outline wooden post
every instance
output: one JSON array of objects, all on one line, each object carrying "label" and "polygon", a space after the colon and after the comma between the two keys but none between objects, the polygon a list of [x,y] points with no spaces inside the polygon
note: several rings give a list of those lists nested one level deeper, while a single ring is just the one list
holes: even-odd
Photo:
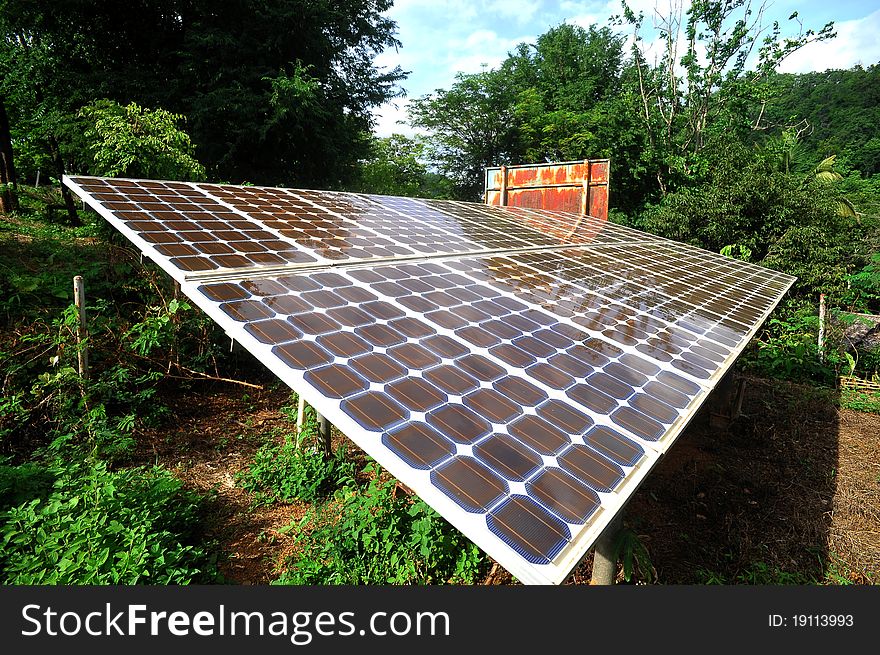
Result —
[{"label": "wooden post", "polygon": [[78,372],[82,378],[88,379],[89,375],[88,347],[86,341],[87,336],[85,310],[85,302],[84,281],[82,276],[75,276],[73,279],[74,293],[74,301],[77,308],[77,323],[76,334],[78,361]]},{"label": "wooden post", "polygon": [[824,363],[825,359],[825,337],[826,323],[825,319],[826,315],[826,305],[825,294],[821,292],[819,299],[819,318],[818,341],[818,355],[820,362]]},{"label": "wooden post", "polygon": [[606,527],[595,543],[591,585],[613,585],[616,575],[617,562],[616,543],[618,534],[622,526],[622,517],[623,511],[622,508]]}]

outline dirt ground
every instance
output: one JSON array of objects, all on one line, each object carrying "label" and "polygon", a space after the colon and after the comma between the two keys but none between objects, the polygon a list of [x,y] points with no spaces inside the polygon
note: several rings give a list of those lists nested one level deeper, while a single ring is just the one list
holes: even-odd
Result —
[{"label": "dirt ground", "polygon": [[[698,415],[632,498],[625,511],[624,525],[645,547],[651,562],[635,578],[666,584],[880,583],[880,416],[836,408],[832,391],[749,377],[741,416],[725,431],[711,430],[705,413]],[[161,430],[145,435],[143,459],[169,466],[192,488],[212,496],[206,530],[226,554],[220,568],[229,584],[266,584],[278,576],[278,567],[291,552],[293,541],[283,529],[303,516],[308,508],[304,503],[254,507],[251,495],[236,485],[236,474],[247,466],[259,446],[291,429],[279,408],[289,400],[289,390],[272,383],[261,391],[226,385],[184,394],[170,401],[178,419],[175,431]],[[588,584],[592,564],[590,553],[569,577],[568,584]],[[511,576],[495,567],[486,584],[511,584]]]}]

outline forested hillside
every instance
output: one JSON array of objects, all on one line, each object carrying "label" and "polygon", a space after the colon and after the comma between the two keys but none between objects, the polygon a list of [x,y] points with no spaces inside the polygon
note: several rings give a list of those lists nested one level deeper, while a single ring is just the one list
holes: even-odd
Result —
[{"label": "forested hillside", "polygon": [[[792,274],[799,280],[736,365],[764,394],[752,403],[773,418],[771,426],[751,417],[724,457],[755,446],[769,469],[790,449],[797,484],[825,483],[836,475],[830,453],[811,455],[801,414],[815,410],[830,434],[843,410],[875,421],[880,396],[840,390],[840,377],[880,382],[880,348],[849,338],[867,314],[880,314],[880,65],[800,74],[779,74],[779,64],[808,43],[834,38],[833,25],[792,33],[777,25],[760,32],[741,14],[747,3],[695,1],[682,23],[661,21],[659,56],[649,55],[645,19],[628,9],[605,25],[561,24],[514,49],[498,67],[458,76],[452,86],[409,101],[409,123],[421,136],[376,137],[372,111],[400,93],[407,71],[376,66],[376,55],[406,47],[385,14],[392,0],[312,1],[172,0],[124,5],[90,0],[0,0],[0,582],[22,584],[237,582],[228,550],[244,540],[260,551],[260,579],[305,584],[496,582],[486,557],[423,502],[403,494],[394,480],[336,436],[333,458],[300,446],[316,437],[313,411],[302,434],[293,435],[296,398],[254,360],[231,349],[222,330],[175,292],[164,275],[59,184],[63,173],[269,185],[480,201],[485,166],[607,157],[611,160],[611,221]],[[626,580],[677,582],[727,581],[844,583],[880,581],[880,543],[871,542],[843,575],[830,547],[796,543],[772,565],[798,571],[750,579],[761,553],[772,551],[757,529],[728,552],[696,552],[707,561],[656,576],[647,549],[632,531]],[[80,376],[71,280],[77,274],[87,279],[91,375]],[[706,475],[732,494],[762,486],[733,479],[726,460]],[[205,460],[223,470],[206,485],[194,473]],[[818,348],[820,295],[828,307],[822,351]],[[284,528],[258,522],[273,512],[284,515]],[[229,536],[217,518],[253,532]],[[231,519],[217,495],[239,502]],[[291,535],[295,541],[274,552],[266,549]]]}]

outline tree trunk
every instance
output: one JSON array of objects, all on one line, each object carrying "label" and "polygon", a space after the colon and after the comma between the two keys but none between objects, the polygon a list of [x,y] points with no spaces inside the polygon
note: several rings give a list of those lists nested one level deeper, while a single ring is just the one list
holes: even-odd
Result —
[{"label": "tree trunk", "polygon": [[17,200],[15,192],[17,182],[9,122],[4,100],[0,95],[0,212],[5,213],[17,210]]},{"label": "tree trunk", "polygon": [[[61,181],[61,192],[64,203],[71,225],[76,226],[80,226],[81,222],[77,213],[74,199],[72,193]],[[65,168],[59,145],[54,136],[49,137],[49,144],[52,157],[59,180],[62,180],[65,173]]]}]

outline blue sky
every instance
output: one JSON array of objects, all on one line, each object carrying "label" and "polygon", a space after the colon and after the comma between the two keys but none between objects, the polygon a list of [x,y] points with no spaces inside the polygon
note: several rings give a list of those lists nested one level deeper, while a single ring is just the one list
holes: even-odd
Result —
[{"label": "blue sky", "polygon": [[[587,26],[594,23],[604,25],[612,14],[620,13],[620,0],[565,0],[554,2],[534,0],[395,0],[395,5],[387,14],[398,23],[398,36],[402,44],[400,50],[381,53],[376,62],[381,66],[391,67],[398,65],[411,73],[402,85],[408,95],[383,106],[376,113],[378,134],[383,137],[395,132],[412,134],[411,128],[395,122],[405,118],[405,101],[451,85],[457,72],[478,73],[484,65],[496,67],[519,42],[533,42],[538,35],[563,22]],[[820,29],[827,21],[834,21],[838,37],[828,42],[810,45],[787,60],[781,69],[785,72],[802,72],[832,68],[848,68],[858,63],[866,66],[880,62],[880,0],[769,0],[764,22],[768,25],[778,19],[783,26],[783,34],[796,33],[798,24],[786,20],[796,9],[805,28]],[[681,5],[682,0],[629,0],[631,8],[645,12],[647,26],[656,10],[668,15],[670,6]]]}]

